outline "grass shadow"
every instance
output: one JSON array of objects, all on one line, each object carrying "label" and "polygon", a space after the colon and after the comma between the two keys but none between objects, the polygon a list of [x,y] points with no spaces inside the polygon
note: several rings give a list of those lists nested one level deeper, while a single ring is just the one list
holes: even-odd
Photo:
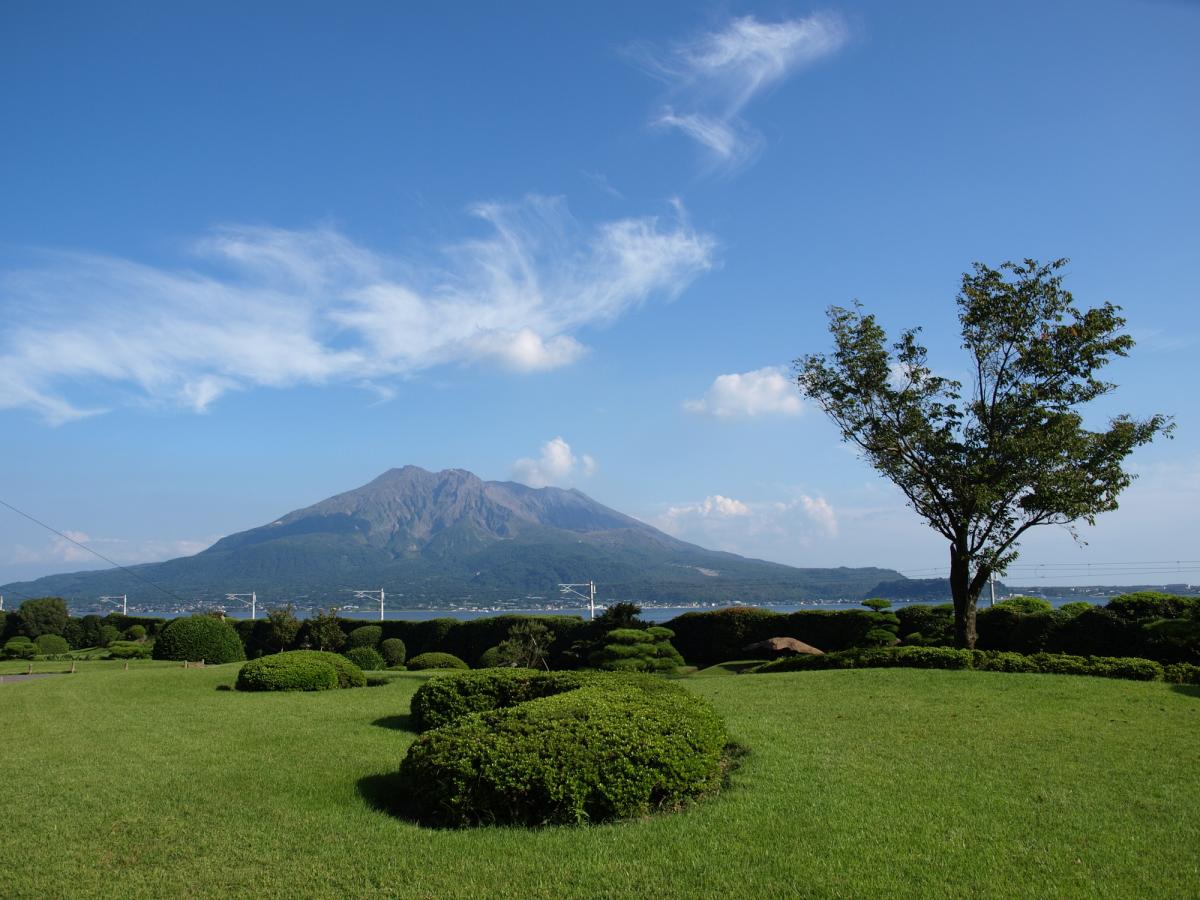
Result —
[{"label": "grass shadow", "polygon": [[1195,685],[1175,684],[1171,686],[1171,690],[1193,697],[1200,698],[1200,685]]},{"label": "grass shadow", "polygon": [[403,781],[398,771],[384,774],[369,775],[358,780],[356,784],[358,793],[370,808],[411,824],[421,824],[405,802],[406,797]]},{"label": "grass shadow", "polygon": [[373,726],[394,730],[401,730],[415,732],[412,722],[412,718],[410,714],[400,714],[398,715],[386,716],[375,720],[371,723]]}]

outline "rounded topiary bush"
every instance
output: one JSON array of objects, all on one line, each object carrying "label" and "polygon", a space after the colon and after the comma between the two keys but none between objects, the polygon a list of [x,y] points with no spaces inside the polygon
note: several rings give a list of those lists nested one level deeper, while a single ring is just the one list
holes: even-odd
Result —
[{"label": "rounded topiary bush", "polygon": [[582,686],[588,676],[579,672],[541,672],[529,669],[501,668],[467,673],[453,677],[430,679],[414,693],[410,706],[414,726],[418,732],[448,724],[468,714],[510,707],[519,703],[576,689]]},{"label": "rounded topiary bush", "polygon": [[390,667],[400,666],[405,663],[407,653],[407,649],[404,641],[398,638],[388,638],[381,642],[379,648],[381,654],[386,664]]},{"label": "rounded topiary bush", "polygon": [[483,652],[477,660],[477,668],[483,669],[506,666],[506,661],[499,646],[492,646]]},{"label": "rounded topiary bush", "polygon": [[410,811],[426,823],[444,826],[487,824],[549,825],[593,823],[644,816],[659,810],[675,808],[720,786],[726,737],[722,721],[708,702],[675,685],[664,682],[651,686],[647,678],[600,675],[586,679],[583,687],[498,710],[468,714],[447,725],[425,732],[411,746],[399,772]]},{"label": "rounded topiary bush", "polygon": [[155,643],[153,653],[154,659],[200,661],[217,664],[245,660],[245,653],[241,640],[231,624],[225,620],[206,615],[197,615],[189,617],[176,619],[164,626]]},{"label": "rounded topiary bush", "polygon": [[50,655],[68,653],[70,648],[67,641],[59,635],[53,634],[41,634],[34,641],[38,654],[43,655]]},{"label": "rounded topiary bush", "polygon": [[238,675],[236,689],[246,691],[311,691],[365,686],[366,682],[364,673],[345,657],[331,652],[307,650],[297,650],[261,657],[243,665]]},{"label": "rounded topiary bush", "polygon": [[26,636],[17,636],[8,640],[3,648],[3,654],[5,658],[14,659],[31,659],[36,655],[37,651],[36,645]]},{"label": "rounded topiary bush", "polygon": [[382,627],[375,625],[366,625],[355,628],[348,633],[346,642],[348,648],[365,647],[376,648],[382,639]]},{"label": "rounded topiary bush", "polygon": [[469,669],[468,665],[458,657],[448,653],[436,652],[428,652],[417,655],[408,661],[407,666],[408,670],[441,669]]},{"label": "rounded topiary bush", "polygon": [[358,646],[346,651],[344,656],[364,671],[384,669],[385,665],[384,657],[372,647],[368,646]]}]

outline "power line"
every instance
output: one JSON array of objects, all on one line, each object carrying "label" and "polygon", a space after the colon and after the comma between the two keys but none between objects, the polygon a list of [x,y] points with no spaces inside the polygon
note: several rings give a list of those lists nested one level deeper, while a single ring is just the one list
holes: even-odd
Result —
[{"label": "power line", "polygon": [[180,596],[148,579],[129,568],[112,560],[106,556],[80,542],[1,499],[0,504],[19,515],[64,539],[131,576],[181,603],[189,602]]}]

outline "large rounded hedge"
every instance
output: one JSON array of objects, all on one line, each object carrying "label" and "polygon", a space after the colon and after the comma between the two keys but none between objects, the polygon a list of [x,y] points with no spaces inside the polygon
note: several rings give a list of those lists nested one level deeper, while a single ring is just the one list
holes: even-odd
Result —
[{"label": "large rounded hedge", "polygon": [[246,691],[311,691],[366,686],[365,674],[347,658],[332,652],[305,650],[296,650],[261,657],[244,664],[238,674],[236,689]]},{"label": "large rounded hedge", "polygon": [[467,663],[453,654],[441,652],[426,652],[409,659],[407,666],[408,670],[441,669],[469,669]]},{"label": "large rounded hedge", "polygon": [[364,647],[376,648],[382,639],[382,627],[375,625],[365,625],[352,629],[347,636],[347,644],[349,648]]},{"label": "large rounded hedge", "polygon": [[490,711],[471,713],[424,733],[411,745],[399,771],[409,810],[425,823],[442,826],[493,824],[545,825],[593,823],[644,816],[660,810],[674,808],[719,786],[726,736],[722,721],[708,702],[677,686],[643,677],[604,675],[587,677],[580,688]]},{"label": "large rounded hedge", "polygon": [[153,650],[154,659],[200,661],[216,664],[245,660],[244,648],[236,631],[228,621],[207,615],[195,615],[190,617],[176,619],[168,623],[157,637]]}]

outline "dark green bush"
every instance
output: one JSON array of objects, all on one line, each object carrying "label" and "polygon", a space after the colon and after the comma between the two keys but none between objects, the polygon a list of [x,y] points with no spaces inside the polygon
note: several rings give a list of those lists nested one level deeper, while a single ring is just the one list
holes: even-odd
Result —
[{"label": "dark green bush", "polygon": [[1200,604],[1200,598],[1179,596],[1158,592],[1144,591],[1121,595],[1110,600],[1105,609],[1125,620],[1169,619],[1182,617]]},{"label": "dark green bush", "polygon": [[1036,673],[1041,671],[1037,662],[1025,655],[1012,652],[975,650],[973,658],[973,668],[983,671],[1018,673]]},{"label": "dark green bush", "polygon": [[36,645],[26,636],[22,635],[10,639],[6,642],[3,648],[3,654],[5,658],[12,659],[32,659],[37,653]]},{"label": "dark green bush", "polygon": [[408,661],[407,666],[408,670],[443,669],[469,669],[468,665],[458,657],[448,653],[434,652],[427,652],[414,657]]},{"label": "dark green bush", "polygon": [[1164,667],[1164,681],[1174,684],[1185,684],[1200,685],[1200,665],[1185,663],[1175,663]]},{"label": "dark green bush", "polygon": [[158,636],[153,649],[154,659],[202,661],[218,664],[244,660],[245,656],[243,645],[232,625],[223,619],[205,615],[196,615],[170,621]]},{"label": "dark green bush", "polygon": [[364,647],[377,648],[382,638],[382,627],[377,625],[364,625],[351,630],[347,636],[346,643],[348,648]]},{"label": "dark green bush", "polygon": [[21,632],[33,640],[44,634],[61,635],[69,619],[69,614],[64,600],[56,597],[45,597],[26,600],[22,602],[16,613]]},{"label": "dark green bush", "polygon": [[370,646],[357,646],[346,651],[344,656],[364,671],[373,671],[382,669],[386,667],[384,659],[380,653]]},{"label": "dark green bush", "polygon": [[652,679],[602,675],[578,689],[487,712],[469,714],[448,725],[425,732],[410,747],[399,771],[410,810],[426,823],[445,826],[485,824],[547,825],[593,823],[644,816],[662,809],[674,808],[719,786],[726,737],[721,720],[708,702],[671,683],[643,686]]},{"label": "dark green bush", "polygon": [[108,656],[113,659],[148,659],[151,655],[150,647],[143,643],[135,641],[113,641],[108,646]]},{"label": "dark green bush", "polygon": [[139,624],[135,624],[126,629],[125,636],[128,640],[140,641],[145,639],[147,635],[145,627]]},{"label": "dark green bush", "polygon": [[406,647],[404,641],[398,638],[390,638],[383,640],[380,644],[380,651],[388,667],[393,667],[403,665],[406,659]]},{"label": "dark green bush", "polygon": [[494,646],[486,650],[480,656],[477,662],[477,668],[482,669],[507,666],[499,646]]},{"label": "dark green bush", "polygon": [[1058,611],[1073,617],[1082,613],[1092,608],[1093,604],[1083,601],[1075,601],[1066,603],[1059,607]]},{"label": "dark green bush", "polygon": [[431,679],[416,690],[410,704],[413,723],[418,732],[450,723],[470,713],[506,708],[519,703],[576,689],[583,684],[587,676],[578,672],[541,672],[533,670],[499,668]]},{"label": "dark green bush", "polygon": [[109,624],[105,624],[99,627],[98,642],[98,646],[106,647],[113,642],[121,639],[121,631],[116,627]]},{"label": "dark green bush", "polygon": [[64,654],[69,652],[69,646],[67,641],[58,634],[45,633],[38,636],[34,641],[35,646],[39,655],[47,655]]},{"label": "dark green bush", "polygon": [[362,671],[345,657],[331,652],[299,650],[264,656],[246,663],[239,672],[236,684],[238,691],[311,691],[365,686],[366,678]]}]

